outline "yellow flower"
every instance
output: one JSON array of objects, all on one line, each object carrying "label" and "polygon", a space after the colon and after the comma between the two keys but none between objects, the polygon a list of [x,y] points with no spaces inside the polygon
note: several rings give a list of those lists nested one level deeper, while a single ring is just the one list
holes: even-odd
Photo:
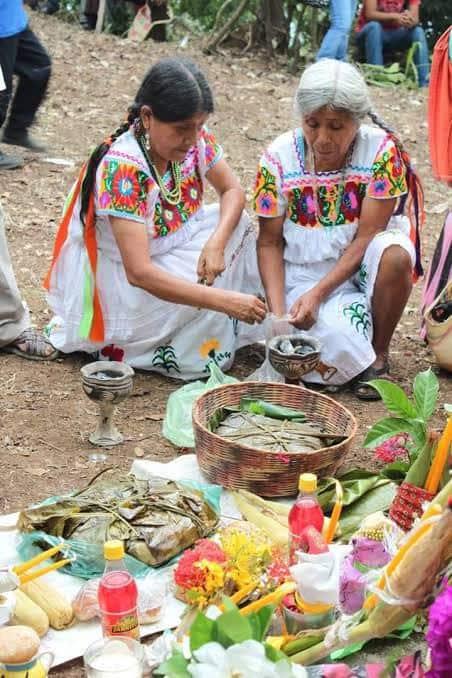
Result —
[{"label": "yellow flower", "polygon": [[201,560],[196,566],[202,570],[205,576],[205,581],[203,587],[204,591],[207,596],[210,596],[216,593],[223,587],[224,583],[225,575],[223,567],[218,563],[206,560]]},{"label": "yellow flower", "polygon": [[266,539],[254,538],[247,532],[239,530],[225,530],[221,535],[221,545],[228,558],[228,576],[235,584],[238,589],[245,587],[259,579],[270,557],[269,544]]},{"label": "yellow flower", "polygon": [[220,346],[219,340],[215,338],[212,338],[205,341],[201,346],[199,350],[200,355],[203,359],[207,359],[209,357],[213,357],[212,352],[214,353],[219,350]]}]

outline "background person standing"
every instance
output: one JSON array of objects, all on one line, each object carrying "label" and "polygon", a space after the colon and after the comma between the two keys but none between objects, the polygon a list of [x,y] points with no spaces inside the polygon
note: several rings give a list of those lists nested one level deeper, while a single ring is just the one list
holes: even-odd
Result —
[{"label": "background person standing", "polygon": [[[51,73],[51,60],[45,49],[28,25],[28,17],[23,6],[22,0],[0,0],[0,65],[2,73],[4,89],[0,89],[0,128],[5,124],[10,106],[8,121],[4,130],[2,140],[5,143],[21,146],[34,151],[44,151],[44,147],[30,136],[29,129],[34,121],[36,113],[46,93],[48,83]],[[7,155],[0,151],[0,169],[11,169],[21,166],[23,160],[17,156]],[[17,75],[19,79],[14,97],[13,96],[13,75]]]},{"label": "background person standing", "polygon": [[357,0],[330,0],[330,7],[329,11],[330,17],[330,26],[322,41],[319,51],[317,55],[317,60],[324,58],[329,58],[339,60],[346,60],[349,38],[356,12],[357,4]]}]

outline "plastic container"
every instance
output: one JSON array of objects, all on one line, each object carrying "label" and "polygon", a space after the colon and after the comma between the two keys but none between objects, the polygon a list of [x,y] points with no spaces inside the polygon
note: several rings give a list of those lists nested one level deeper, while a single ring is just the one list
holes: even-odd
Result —
[{"label": "plastic container", "polygon": [[113,540],[104,543],[104,555],[106,562],[104,574],[99,584],[98,593],[98,602],[101,615],[103,635],[110,638],[127,637],[139,640],[140,634],[137,605],[138,601],[138,592],[136,582],[124,564],[124,548],[122,542],[117,540]]},{"label": "plastic container", "polygon": [[316,493],[317,487],[317,478],[315,474],[308,473],[300,474],[299,483],[299,494],[297,499],[290,511],[288,516],[289,534],[289,544],[290,564],[297,563],[296,550],[305,550],[306,540],[303,533],[306,528],[311,527],[321,534],[324,520],[323,512],[318,502]]}]

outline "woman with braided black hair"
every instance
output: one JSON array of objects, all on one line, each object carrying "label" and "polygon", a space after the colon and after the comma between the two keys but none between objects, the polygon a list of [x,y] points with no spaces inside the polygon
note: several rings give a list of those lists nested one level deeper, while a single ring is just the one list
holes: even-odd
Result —
[{"label": "woman with braided black hair", "polygon": [[[213,110],[212,93],[204,76],[192,61],[172,58],[160,61],[148,71],[126,121],[112,136],[94,150],[71,193],[55,243],[53,262],[45,282],[55,316],[48,327],[49,341],[62,352],[98,352],[101,358],[123,359],[133,366],[189,380],[205,374],[211,361],[226,369],[232,362],[237,348],[257,338],[256,328],[244,329],[243,323],[261,323],[266,314],[266,306],[256,295],[260,288],[255,255],[255,233],[244,211],[245,195],[222,153],[222,149],[204,124]],[[208,182],[219,194],[219,204],[204,206],[203,195]]]},{"label": "woman with braided black hair", "polygon": [[[301,77],[295,100],[295,107],[300,126],[279,136],[270,146],[261,159],[255,190],[255,210],[259,216],[258,260],[270,310],[279,316],[288,312],[293,326],[310,331],[322,343],[321,362],[317,370],[303,377],[309,383],[336,387],[349,383],[358,397],[369,400],[378,398],[377,392],[365,383],[371,379],[387,376],[389,371],[388,355],[391,338],[411,292],[413,275],[421,274],[419,230],[422,193],[409,159],[396,135],[372,111],[368,89],[360,72],[350,64],[324,58],[307,68]],[[404,214],[407,197],[412,208],[412,223]],[[368,115],[376,126],[362,124]]]}]

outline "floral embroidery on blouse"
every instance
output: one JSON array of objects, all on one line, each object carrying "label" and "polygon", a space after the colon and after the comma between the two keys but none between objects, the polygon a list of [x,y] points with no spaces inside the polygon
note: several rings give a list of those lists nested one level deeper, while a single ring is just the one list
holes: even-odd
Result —
[{"label": "floral embroidery on blouse", "polygon": [[106,159],[102,165],[99,195],[99,211],[114,216],[125,216],[143,222],[147,213],[147,189],[149,178],[145,173],[133,164],[114,159]]},{"label": "floral embroidery on blouse", "polygon": [[257,175],[254,191],[254,210],[260,215],[269,217],[278,216],[278,194],[276,186],[276,177],[266,167],[262,165]]},{"label": "floral embroidery on blouse", "polygon": [[[198,145],[190,149],[182,164],[181,171],[182,178],[181,185],[181,201],[176,205],[168,204],[159,193],[155,205],[153,238],[164,237],[179,230],[202,206],[203,198],[203,182],[200,168],[199,153],[204,152],[204,163],[207,171],[213,167],[221,158],[223,154],[222,148],[216,141],[214,135],[203,127]],[[168,173],[164,178],[168,188],[172,188],[172,179]]]},{"label": "floral embroidery on blouse", "polygon": [[[154,220],[154,237],[164,237],[178,230],[201,207],[203,198],[203,183],[197,167],[191,176],[183,177],[181,185],[181,201],[176,205],[172,205],[166,201],[159,195],[155,205]],[[166,175],[168,188],[171,186],[168,175]]]},{"label": "floral embroidery on blouse", "polygon": [[407,192],[406,173],[400,154],[393,141],[389,139],[378,152],[372,167],[372,178],[368,186],[367,195],[374,198],[386,199],[390,198],[397,197]]},{"label": "floral embroidery on blouse", "polygon": [[[330,227],[353,223],[359,218],[363,200],[366,196],[386,199],[400,196],[407,192],[405,169],[399,152],[390,137],[385,137],[373,161],[366,167],[348,165],[345,175],[341,172],[330,172],[320,173],[315,177],[304,169],[304,154],[300,152],[300,135],[295,132],[290,138],[291,148],[288,142],[279,154],[271,150],[264,153],[260,163],[255,183],[253,204],[255,212],[260,216],[271,217],[286,214],[287,219],[301,226],[309,228]],[[285,157],[289,158],[290,167],[284,162]]]}]

